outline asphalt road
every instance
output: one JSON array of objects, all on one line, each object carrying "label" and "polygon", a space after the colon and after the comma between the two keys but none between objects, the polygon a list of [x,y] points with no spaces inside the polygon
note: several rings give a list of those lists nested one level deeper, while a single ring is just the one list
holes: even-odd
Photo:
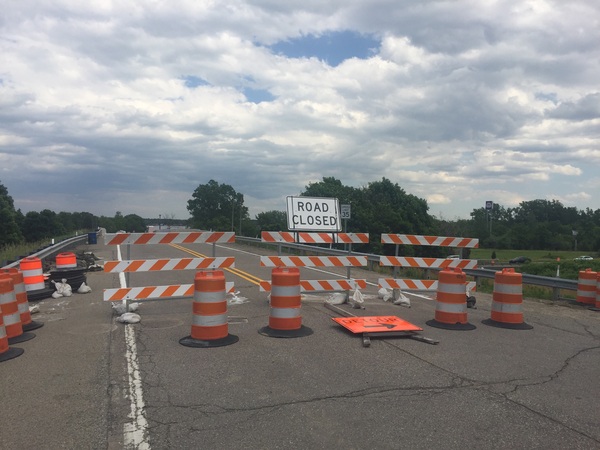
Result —
[{"label": "asphalt road", "polygon": [[[365,310],[345,308],[354,315],[395,315],[423,328],[421,335],[440,341],[437,346],[401,337],[373,338],[370,347],[363,347],[361,339],[331,321],[336,314],[323,306],[327,294],[303,296],[302,323],[315,332],[310,336],[288,339],[266,337],[257,331],[268,323],[269,310],[266,292],[259,292],[255,278],[270,280],[270,268],[259,266],[259,248],[229,244],[215,247],[217,256],[235,256],[237,274],[225,271],[227,281],[235,281],[238,302],[228,306],[229,333],[239,337],[239,342],[219,348],[191,348],[180,345],[178,340],[190,334],[192,316],[191,299],[143,302],[138,311],[143,321],[130,326],[116,322],[110,304],[102,301],[102,289],[121,286],[119,276],[95,271],[86,275],[93,293],[37,302],[41,311],[33,319],[44,323],[32,340],[16,345],[26,351],[21,357],[0,363],[0,448],[5,449],[301,449],[427,449],[438,448],[519,449],[600,449],[600,314],[576,305],[524,300],[524,317],[533,330],[511,330],[484,325],[481,321],[490,317],[491,295],[477,294],[477,309],[469,309],[469,320],[477,329],[470,331],[452,331],[430,327],[425,323],[434,317],[435,301],[427,296],[411,296],[411,308],[389,304],[377,298],[376,274],[352,268],[352,277],[368,279],[372,283],[363,292]],[[193,271],[130,274],[129,284],[133,286],[193,283]],[[131,259],[175,258],[191,256],[173,246],[131,246]],[[103,246],[101,239],[98,246],[82,246],[107,260],[116,259],[116,248]],[[328,271],[301,269],[302,279],[332,279]],[[210,257],[214,248],[209,245],[186,245],[193,251]],[[346,276],[346,269],[336,269],[337,274]]]}]

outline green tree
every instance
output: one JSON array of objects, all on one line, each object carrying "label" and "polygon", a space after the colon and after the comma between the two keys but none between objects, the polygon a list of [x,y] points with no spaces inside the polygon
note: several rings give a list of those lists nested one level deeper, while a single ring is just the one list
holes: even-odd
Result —
[{"label": "green tree", "polygon": [[34,242],[48,238],[60,236],[66,234],[66,230],[60,221],[56,213],[50,210],[46,209],[38,213],[31,211],[26,214],[23,224],[22,230],[26,240],[29,242]]},{"label": "green tree", "polygon": [[287,231],[287,215],[285,211],[270,210],[272,211],[263,212],[256,215],[256,223],[260,231]]},{"label": "green tree", "polygon": [[232,186],[225,184],[221,184],[211,179],[208,183],[197,187],[188,203],[187,208],[191,216],[190,221],[191,227],[206,230],[224,231],[230,229],[234,231],[238,230],[248,218],[248,208],[244,206],[244,198],[242,194],[236,192]]},{"label": "green tree", "polygon": [[4,247],[8,245],[17,244],[22,242],[24,238],[19,226],[18,219],[18,215],[14,208],[14,203],[12,197],[10,196],[6,187],[0,184],[0,248]]},{"label": "green tree", "polygon": [[134,214],[129,214],[122,218],[123,229],[128,232],[145,232],[147,228],[144,219],[138,215]]}]

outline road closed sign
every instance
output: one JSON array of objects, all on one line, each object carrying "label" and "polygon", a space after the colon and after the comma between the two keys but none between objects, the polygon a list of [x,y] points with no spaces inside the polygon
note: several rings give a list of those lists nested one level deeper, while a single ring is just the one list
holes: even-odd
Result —
[{"label": "road closed sign", "polygon": [[287,196],[287,215],[288,229],[291,231],[318,231],[337,232],[341,231],[341,225],[339,205],[338,199],[334,198],[306,197],[297,197]]}]

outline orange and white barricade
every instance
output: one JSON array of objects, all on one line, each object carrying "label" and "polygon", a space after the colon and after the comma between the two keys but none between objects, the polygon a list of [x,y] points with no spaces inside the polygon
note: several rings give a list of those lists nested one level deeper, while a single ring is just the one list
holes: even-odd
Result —
[{"label": "orange and white barricade", "polygon": [[369,242],[369,233],[337,233],[315,232],[289,232],[263,231],[261,234],[261,241],[275,243],[293,243],[295,242],[307,244],[329,244],[333,243],[348,244],[354,244],[352,243],[363,244]]},{"label": "orange and white barricade", "polygon": [[[366,279],[339,279],[337,280],[300,280],[300,286],[301,292],[318,292],[341,291],[349,291],[357,289],[362,289],[366,288]],[[259,292],[271,292],[271,282],[267,280],[262,280],[259,285]]]},{"label": "orange and white barricade", "polygon": [[526,330],[534,327],[524,322],[522,308],[522,274],[515,272],[513,268],[505,268],[501,271],[496,272],[494,280],[494,285],[492,305],[490,318],[482,321],[483,324],[504,328]]},{"label": "orange and white barricade", "polygon": [[291,256],[287,257],[283,256],[260,256],[260,265],[267,267],[304,267],[308,266],[321,267],[343,267],[354,266],[363,267],[367,265],[367,256]]},{"label": "orange and white barricade", "polygon": [[467,299],[465,290],[466,280],[466,275],[459,267],[452,269],[445,269],[439,272],[435,314],[434,319],[425,322],[429,325],[438,328],[467,331],[477,328],[468,322],[467,315]]},{"label": "orange and white barricade", "polygon": [[270,304],[269,324],[259,330],[259,333],[271,337],[286,338],[301,337],[311,335],[313,330],[303,325],[302,326],[300,272],[297,267],[277,267],[272,270]]},{"label": "orange and white barricade", "polygon": [[238,342],[239,338],[228,333],[227,305],[225,287],[225,277],[223,271],[219,270],[197,271],[194,282],[193,319],[190,335],[179,340],[179,344],[190,347],[200,347],[204,348],[225,346]]},{"label": "orange and white barricade", "polygon": [[380,256],[380,266],[410,267],[423,268],[450,268],[473,269],[477,267],[478,260],[462,259],[430,258],[431,257],[406,257],[384,256]]},{"label": "orange and white barricade", "polygon": [[169,232],[165,233],[128,233],[106,234],[105,241],[105,245],[127,245],[131,244],[136,245],[171,244],[186,244],[209,243],[235,243],[235,236],[234,232]]},{"label": "orange and white barricade", "polygon": [[18,308],[23,331],[26,332],[41,328],[44,324],[37,321],[33,321],[29,308],[29,303],[22,273],[17,268],[9,268],[7,269],[1,269],[1,273],[5,273],[12,277],[13,282],[13,286],[18,305]]},{"label": "orange and white barricade", "polygon": [[3,321],[9,344],[24,342],[34,338],[35,334],[28,332],[24,332],[22,327],[18,303],[14,289],[13,280],[11,276],[7,273],[0,273],[0,312],[3,317]]},{"label": "orange and white barricade", "polygon": [[449,237],[417,235],[395,234],[381,234],[381,242],[385,244],[407,245],[428,246],[456,247],[463,248],[478,248],[479,240],[475,238]]},{"label": "orange and white barricade", "polygon": [[579,271],[577,290],[576,301],[585,305],[594,305],[596,301],[596,293],[597,277],[598,273],[588,268],[583,271]]}]

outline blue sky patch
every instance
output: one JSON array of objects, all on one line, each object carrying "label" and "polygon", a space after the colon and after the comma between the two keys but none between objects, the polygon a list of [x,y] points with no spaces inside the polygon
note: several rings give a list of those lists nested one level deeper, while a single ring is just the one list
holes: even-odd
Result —
[{"label": "blue sky patch", "polygon": [[242,90],[248,101],[257,104],[263,102],[269,102],[274,100],[276,98],[269,91],[260,89],[254,89],[246,87]]},{"label": "blue sky patch", "polygon": [[311,35],[306,35],[301,37],[279,42],[269,47],[274,53],[283,55],[294,58],[311,57],[315,57],[326,62],[330,65],[334,67],[338,65],[345,60],[354,57],[362,59],[368,58],[376,53],[380,45],[380,40],[369,35],[365,35],[351,31],[341,31],[339,32],[329,32],[319,36]]},{"label": "blue sky patch", "polygon": [[199,86],[208,85],[209,83],[201,78],[191,75],[185,75],[187,76],[182,76],[181,78],[184,82],[186,87],[191,88],[195,88]]}]

